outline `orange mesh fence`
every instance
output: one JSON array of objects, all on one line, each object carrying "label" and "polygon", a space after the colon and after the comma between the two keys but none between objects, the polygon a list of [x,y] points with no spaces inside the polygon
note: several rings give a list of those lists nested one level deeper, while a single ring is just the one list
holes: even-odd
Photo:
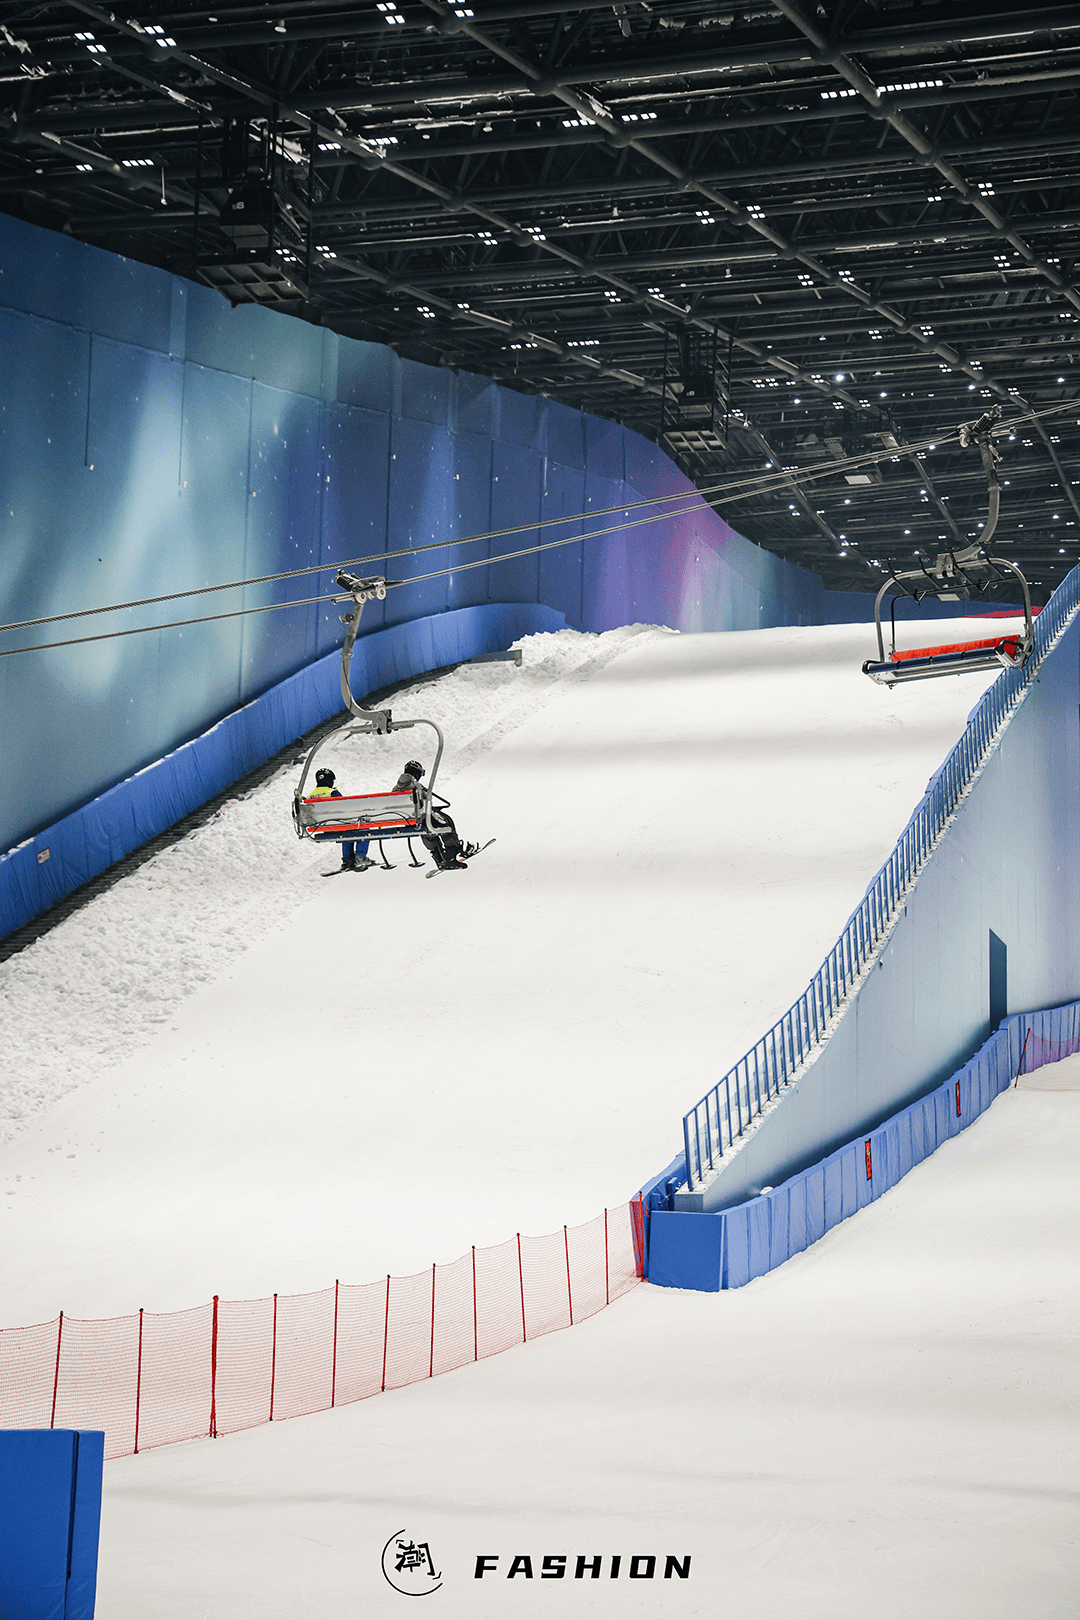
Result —
[{"label": "orange mesh fence", "polygon": [[56,1371],[62,1318],[48,1323],[0,1331],[0,1409],[4,1428],[38,1428],[52,1426]]},{"label": "orange mesh fence", "polygon": [[[213,1303],[176,1313],[141,1313],[143,1322],[138,1411],[138,1450],[211,1434],[212,1393]],[[106,1456],[126,1454],[106,1427]]]},{"label": "orange mesh fence", "polygon": [[275,1370],[274,1327],[276,1299],[261,1299],[250,1301],[219,1301],[217,1315],[217,1346],[214,1394],[214,1430],[219,1434],[234,1432],[264,1423],[274,1415],[271,1406]]},{"label": "orange mesh fence", "polygon": [[336,1403],[343,1404],[362,1399],[381,1390],[386,1322],[387,1281],[362,1285],[342,1285],[339,1292],[338,1343],[336,1370]]},{"label": "orange mesh fence", "polygon": [[97,1320],[68,1319],[0,1331],[0,1427],[104,1429],[107,1458],[192,1438],[236,1432],[276,1419],[309,1414],[432,1377],[584,1319],[629,1290],[641,1277],[642,1210],[637,1200],[585,1224],[539,1238],[521,1236],[412,1276],[359,1286],[337,1285],[317,1292],[243,1301],[219,1300],[185,1311]]},{"label": "orange mesh fence", "polygon": [[525,1333],[521,1278],[516,1238],[497,1246],[473,1250],[473,1259],[476,1270],[477,1331],[477,1359],[501,1352],[525,1340]]},{"label": "orange mesh fence", "polygon": [[58,1333],[60,1353],[55,1381],[56,1391],[52,1420],[56,1427],[74,1429],[105,1428],[118,1452],[131,1453],[135,1445],[135,1420],[138,1392],[138,1315],[101,1320],[62,1319],[62,1333]]},{"label": "orange mesh fence", "polygon": [[334,1327],[336,1287],[299,1295],[279,1295],[277,1299],[277,1331],[273,1415],[275,1420],[308,1414],[329,1408],[333,1404],[334,1362]]}]

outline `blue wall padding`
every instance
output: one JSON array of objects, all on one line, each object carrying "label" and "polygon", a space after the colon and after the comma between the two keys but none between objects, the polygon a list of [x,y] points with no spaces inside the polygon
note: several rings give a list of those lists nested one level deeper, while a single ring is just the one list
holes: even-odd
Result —
[{"label": "blue wall padding", "polygon": [[0,1430],[0,1615],[5,1620],[92,1620],[95,1604],[101,1500],[104,1434],[98,1431],[46,1430]]},{"label": "blue wall padding", "polygon": [[[1028,1030],[1061,1049],[1080,1044],[1076,1037],[1080,1003],[1010,1017],[956,1073],[924,1097],[775,1188],[716,1214],[652,1209],[647,1262],[648,1281],[663,1286],[709,1291],[742,1286],[780,1265],[890,1189],[948,1139],[968,1127],[1018,1075]],[[1029,1051],[1025,1072],[1036,1066]]]},{"label": "blue wall padding", "polygon": [[[0,857],[0,938],[217,794],[306,731],[343,709],[340,687],[341,656],[335,650],[277,685],[205,732]],[[352,663],[353,691],[361,695],[484,652],[503,649],[522,635],[563,628],[563,615],[541,605],[484,604],[386,628],[358,642]]]}]

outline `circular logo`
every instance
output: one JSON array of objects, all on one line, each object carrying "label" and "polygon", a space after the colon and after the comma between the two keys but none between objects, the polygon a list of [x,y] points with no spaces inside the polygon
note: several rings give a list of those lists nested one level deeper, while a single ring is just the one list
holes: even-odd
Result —
[{"label": "circular logo", "polygon": [[382,1554],[382,1570],[385,1578],[393,1588],[404,1595],[430,1595],[442,1585],[441,1572],[435,1568],[429,1544],[416,1538],[403,1529],[388,1539]]}]

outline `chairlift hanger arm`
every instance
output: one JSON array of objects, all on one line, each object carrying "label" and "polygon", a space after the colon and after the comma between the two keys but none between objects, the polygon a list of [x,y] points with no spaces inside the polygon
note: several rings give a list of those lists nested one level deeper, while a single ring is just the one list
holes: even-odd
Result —
[{"label": "chairlift hanger arm", "polygon": [[[960,426],[958,439],[963,447],[978,445],[988,486],[988,510],[981,536],[971,545],[938,553],[930,563],[923,561],[918,569],[895,572],[884,581],[875,599],[875,623],[878,647],[878,664],[868,661],[862,668],[874,679],[885,684],[953,672],[960,668],[975,669],[1025,665],[1033,644],[1033,626],[1028,582],[1019,567],[1008,559],[988,556],[988,546],[999,521],[1001,484],[997,471],[1000,454],[993,442],[993,433],[1002,416],[997,404],[974,422]],[[895,594],[891,606],[891,650],[886,659],[881,614],[882,599],[890,588],[920,600],[919,589],[908,590],[904,581],[917,581],[926,585],[922,596],[932,594],[941,600],[984,595],[992,580],[1003,580],[1008,573],[1020,582],[1024,604],[1024,628],[1022,636],[946,647],[923,649],[921,653],[899,655],[896,650]]]},{"label": "chairlift hanger arm", "polygon": [[[386,736],[393,732],[421,725],[430,727],[437,735],[437,752],[423,800],[425,830],[431,834],[432,794],[444,748],[443,732],[435,722],[424,719],[393,720],[390,708],[367,710],[358,703],[353,694],[351,684],[351,663],[364,605],[369,601],[385,599],[387,584],[384,576],[361,577],[341,569],[336,576],[338,585],[345,594],[331,599],[336,603],[352,600],[354,610],[341,616],[346,632],[342,648],[340,680],[341,692],[346,708],[361,723],[347,728],[348,735],[370,734]],[[313,748],[307,758],[294,797],[295,804],[303,798],[305,784],[316,756],[327,738],[322,738]]]}]

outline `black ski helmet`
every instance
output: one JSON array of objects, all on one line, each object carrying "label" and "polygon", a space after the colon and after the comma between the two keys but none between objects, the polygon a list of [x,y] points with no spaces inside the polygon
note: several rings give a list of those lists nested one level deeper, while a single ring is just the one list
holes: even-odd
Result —
[{"label": "black ski helmet", "polygon": [[425,773],[425,767],[419,762],[414,760],[406,761],[403,774],[409,774],[419,781]]},{"label": "black ski helmet", "polygon": [[333,788],[335,781],[335,774],[333,770],[324,767],[317,770],[316,775],[316,786]]}]

